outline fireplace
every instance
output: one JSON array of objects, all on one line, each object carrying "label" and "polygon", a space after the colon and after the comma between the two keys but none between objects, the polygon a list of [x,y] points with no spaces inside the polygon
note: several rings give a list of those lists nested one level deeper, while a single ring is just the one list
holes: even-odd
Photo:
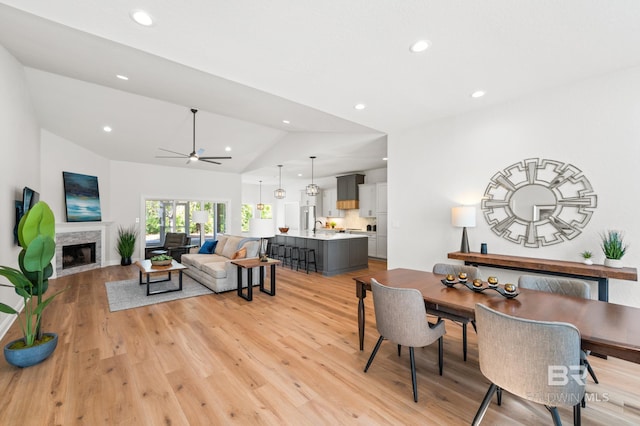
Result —
[{"label": "fireplace", "polygon": [[80,230],[74,227],[72,232],[58,232],[56,235],[56,277],[59,277],[102,267],[104,255],[103,238],[104,240],[104,231],[94,225],[93,229],[89,229],[87,225]]},{"label": "fireplace", "polygon": [[96,243],[94,242],[89,243],[68,245],[62,247],[62,268],[65,269],[91,264],[96,262]]}]

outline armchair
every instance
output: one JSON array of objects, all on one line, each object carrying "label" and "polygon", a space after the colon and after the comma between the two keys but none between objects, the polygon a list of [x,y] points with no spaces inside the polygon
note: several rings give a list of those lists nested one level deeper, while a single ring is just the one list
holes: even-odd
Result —
[{"label": "armchair", "polygon": [[170,233],[165,234],[164,244],[161,246],[150,246],[145,248],[145,258],[147,259],[153,256],[153,251],[163,250],[167,252],[166,254],[173,257],[176,261],[180,262],[182,254],[186,254],[195,245],[191,245],[191,238],[184,233]]}]

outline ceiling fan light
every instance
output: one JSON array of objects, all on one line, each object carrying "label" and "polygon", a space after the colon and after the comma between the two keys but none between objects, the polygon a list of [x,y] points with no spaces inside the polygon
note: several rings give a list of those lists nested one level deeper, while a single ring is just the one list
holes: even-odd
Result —
[{"label": "ceiling fan light", "polygon": [[190,154],[189,160],[192,162],[197,162],[199,159],[197,155],[193,154],[191,156]]}]

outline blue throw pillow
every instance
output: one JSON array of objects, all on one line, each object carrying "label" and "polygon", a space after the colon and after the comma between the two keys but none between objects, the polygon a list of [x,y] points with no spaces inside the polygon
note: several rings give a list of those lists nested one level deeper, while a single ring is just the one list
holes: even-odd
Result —
[{"label": "blue throw pillow", "polygon": [[199,250],[198,253],[201,254],[213,254],[217,245],[218,240],[207,240]]}]

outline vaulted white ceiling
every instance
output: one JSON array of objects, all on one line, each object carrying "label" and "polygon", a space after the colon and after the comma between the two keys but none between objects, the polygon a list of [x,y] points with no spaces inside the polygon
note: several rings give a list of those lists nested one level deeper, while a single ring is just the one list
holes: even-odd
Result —
[{"label": "vaulted white ceiling", "polygon": [[[410,128],[438,118],[458,114],[640,63],[640,2],[633,0],[522,0],[448,1],[426,0],[246,0],[242,1],[196,0],[161,2],[150,0],[30,0],[5,0],[0,8],[0,43],[25,65],[37,113],[44,128],[100,154],[118,160],[186,166],[182,160],[158,159],[159,147],[187,153],[192,150],[191,107],[198,107],[196,148],[204,148],[207,156],[227,155],[223,149],[230,145],[232,158],[221,165],[195,164],[187,166],[242,173],[248,181],[277,176],[276,164],[284,164],[283,176],[309,175],[309,155],[317,155],[316,176],[327,176],[384,166],[387,133]],[[152,27],[141,27],[128,16],[132,9],[146,9],[156,20]],[[419,39],[430,39],[432,47],[420,55],[409,52],[409,44]],[[469,95],[480,88],[488,93],[483,98],[473,99]],[[368,108],[358,111],[352,107],[361,101]],[[108,135],[102,131],[104,124],[114,128]],[[116,74],[128,75],[128,82],[117,79]]]}]

